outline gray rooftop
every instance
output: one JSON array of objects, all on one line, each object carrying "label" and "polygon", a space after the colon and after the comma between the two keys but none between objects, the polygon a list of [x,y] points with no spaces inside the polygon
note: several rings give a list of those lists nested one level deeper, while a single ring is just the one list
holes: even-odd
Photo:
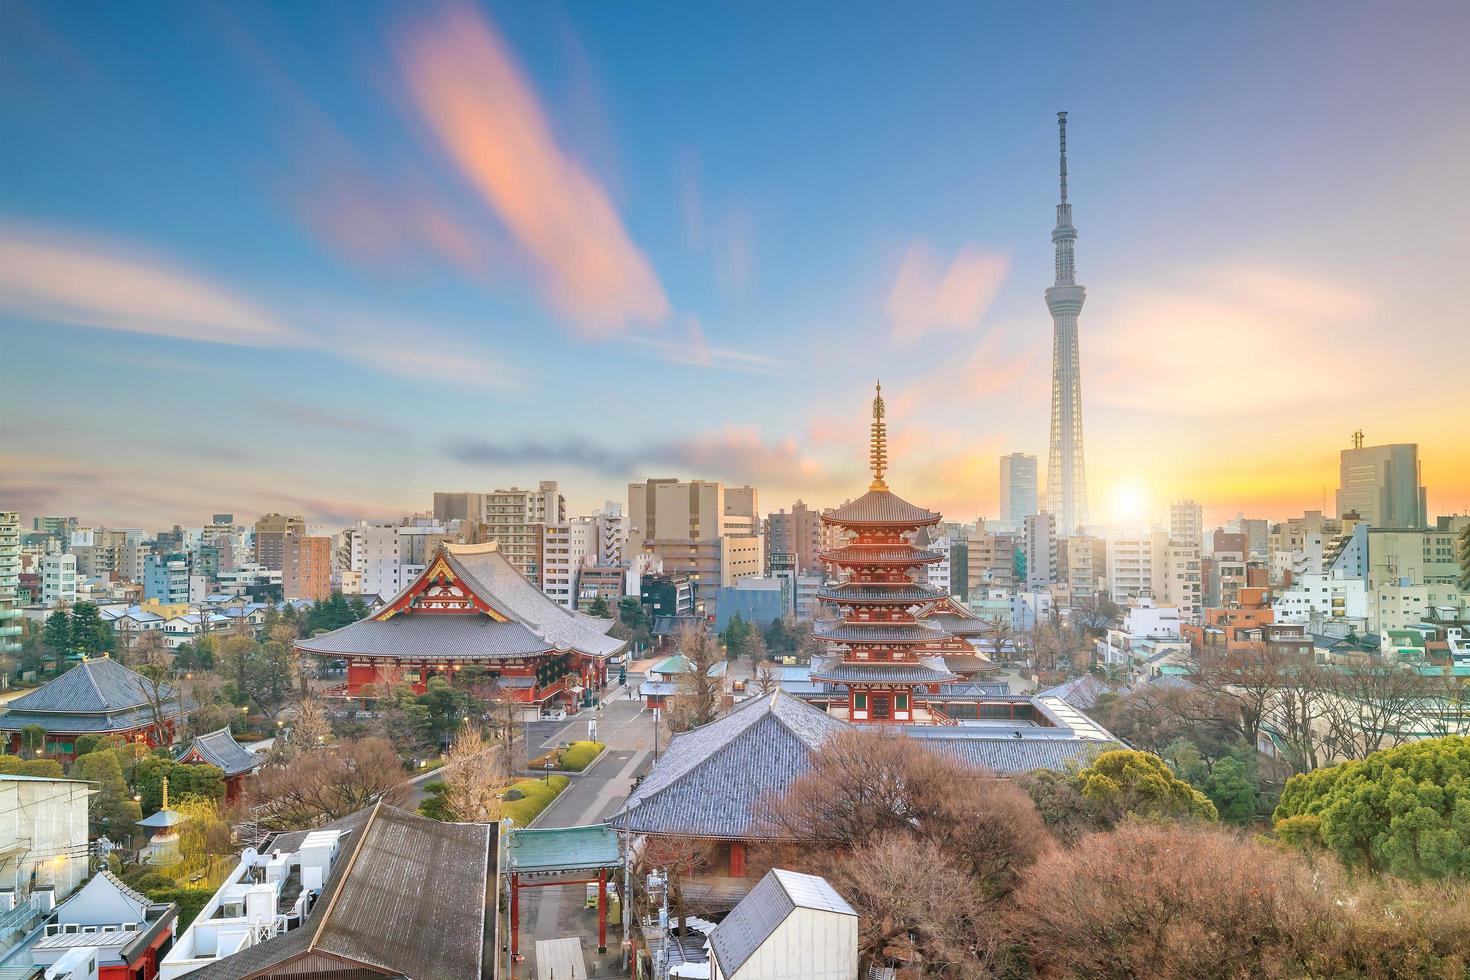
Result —
[{"label": "gray rooftop", "polygon": [[[153,688],[151,682],[119,662],[106,656],[84,660],[41,687],[11,702],[0,713],[0,731],[19,731],[30,725],[39,725],[49,732],[78,733],[124,731],[153,724],[156,720],[149,703]],[[182,714],[179,699],[170,685],[159,684],[158,694],[163,703],[161,712],[166,720],[174,720]],[[190,700],[184,707],[191,712],[198,706]]]},{"label": "gray rooftop", "polygon": [[822,552],[819,557],[823,560],[846,565],[885,564],[916,565],[941,561],[947,556],[938,552],[920,549],[907,544],[849,544],[842,547]]},{"label": "gray rooftop", "polygon": [[871,683],[921,684],[942,685],[956,680],[957,676],[946,670],[938,670],[924,663],[880,663],[835,664],[830,667],[814,667],[811,673],[812,679],[836,684]]},{"label": "gray rooftop", "polygon": [[193,750],[206,762],[219,768],[228,776],[233,776],[256,769],[265,762],[264,757],[246,750],[234,738],[229,728],[225,727],[216,731],[196,736],[179,758],[183,759]]},{"label": "gray rooftop", "polygon": [[943,639],[948,635],[936,626],[918,622],[856,622],[844,620],[823,620],[816,623],[814,633],[817,638],[839,643],[860,642],[926,643]]},{"label": "gray rooftop", "polygon": [[394,976],[425,980],[462,980],[481,976],[486,924],[486,895],[494,854],[495,825],[441,823],[379,803],[369,811],[361,833],[333,865],[332,874],[306,922],[297,928],[190,973],[192,980],[241,980],[316,952]]},{"label": "gray rooftop", "polygon": [[941,518],[940,514],[912,504],[887,490],[871,490],[860,497],[822,516],[823,522],[842,526],[878,526],[889,525],[915,527],[936,524]]},{"label": "gray rooftop", "polygon": [[764,944],[795,909],[802,908],[853,916],[858,914],[824,878],[781,869],[771,869],[709,936],[710,949],[723,976],[731,976]]},{"label": "gray rooftop", "polygon": [[661,759],[608,822],[615,828],[648,834],[693,834],[712,837],[753,838],[771,835],[756,827],[766,794],[780,795],[809,768],[809,752],[846,724],[789,694],[779,691],[743,702],[720,720],[674,737]]}]

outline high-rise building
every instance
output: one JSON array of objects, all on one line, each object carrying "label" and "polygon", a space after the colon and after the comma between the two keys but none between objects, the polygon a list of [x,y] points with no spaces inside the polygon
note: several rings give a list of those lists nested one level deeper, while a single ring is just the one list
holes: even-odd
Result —
[{"label": "high-rise building", "polygon": [[260,516],[255,525],[255,539],[256,563],[272,570],[284,570],[285,537],[290,533],[305,534],[305,520],[298,516],[288,516],[277,513]]},{"label": "high-rise building", "polygon": [[1201,547],[1197,540],[1177,540],[1172,535],[1163,552],[1163,566],[1155,577],[1159,590],[1156,597],[1163,603],[1177,607],[1180,620],[1187,623],[1198,623],[1202,614],[1204,594],[1203,589]]},{"label": "high-rise building", "polygon": [[768,569],[783,563],[771,560],[773,555],[790,556],[791,567],[799,573],[817,573],[823,570],[818,555],[822,549],[822,525],[820,513],[798,500],[788,513],[784,508],[775,513],[767,515],[765,519],[765,544]]},{"label": "high-rise building", "polygon": [[1170,509],[1170,538],[1174,541],[1203,547],[1204,533],[1202,506],[1192,499],[1172,501]]},{"label": "high-rise building", "polygon": [[1051,237],[1055,248],[1055,284],[1045,291],[1046,302],[1054,323],[1053,346],[1053,378],[1046,510],[1055,515],[1060,533],[1069,537],[1088,522],[1079,349],[1077,321],[1085,300],[1085,289],[1075,281],[1075,243],[1078,233],[1072,222],[1072,210],[1067,198],[1066,112],[1059,112],[1060,150],[1060,201],[1057,207],[1057,221]]},{"label": "high-rise building", "polygon": [[21,557],[21,543],[19,513],[15,512],[0,512],[0,655],[10,655],[20,652],[21,617],[23,612],[17,607],[16,594],[19,584]]},{"label": "high-rise building", "polygon": [[39,516],[33,518],[32,527],[34,532],[57,536],[62,541],[63,547],[70,541],[71,535],[79,529],[79,519],[74,516]]},{"label": "high-rise building", "polygon": [[756,509],[758,502],[756,491],[751,487],[727,488],[716,482],[655,479],[629,485],[627,555],[651,554],[661,558],[665,574],[687,574],[696,588],[696,600],[713,609],[720,586],[733,586],[738,579],[761,576],[764,552]]},{"label": "high-rise building", "polygon": [[999,472],[1000,521],[1019,527],[1027,516],[1038,512],[1038,473],[1036,456],[1022,453],[1013,453],[1000,457]]},{"label": "high-rise building", "polygon": [[1084,597],[1090,597],[1107,588],[1107,542],[1104,538],[1088,535],[1075,535],[1064,540],[1064,548],[1066,572],[1064,578],[1072,597],[1075,602]]},{"label": "high-rise building", "polygon": [[565,500],[556,481],[540,481],[536,490],[514,487],[486,492],[438,492],[434,494],[433,518],[442,525],[455,520],[477,522],[485,525],[484,539],[497,542],[499,551],[532,583],[541,586],[543,526],[565,523],[566,519]]},{"label": "high-rise building", "polygon": [[1028,591],[1052,584],[1058,580],[1058,541],[1055,517],[1048,512],[1025,515],[1023,534],[1026,576],[1025,583]]},{"label": "high-rise building", "polygon": [[332,549],[333,538],[325,536],[314,536],[294,533],[287,535],[284,544],[284,556],[282,572],[283,591],[285,599],[298,599],[325,600],[331,597]]},{"label": "high-rise building", "polygon": [[1125,604],[1133,599],[1146,594],[1157,597],[1162,595],[1162,580],[1169,537],[1167,532],[1156,530],[1137,535],[1126,535],[1110,539],[1107,550],[1109,587],[1112,601],[1119,604]]},{"label": "high-rise building", "polygon": [[48,607],[69,606],[75,603],[77,598],[77,564],[75,555],[67,554],[44,555],[40,560],[41,592],[42,604]]},{"label": "high-rise building", "polygon": [[1349,511],[1355,511],[1363,521],[1375,528],[1421,528],[1427,525],[1426,490],[1422,484],[1417,444],[1392,444],[1368,447],[1362,445],[1362,432],[1354,433],[1354,447],[1340,451],[1340,485],[1336,495],[1338,517]]},{"label": "high-rise building", "polygon": [[1016,558],[1021,546],[1019,533],[998,531],[985,527],[983,522],[977,522],[976,528],[969,536],[967,551],[967,584],[972,595],[991,589],[1011,589],[1017,585]]}]

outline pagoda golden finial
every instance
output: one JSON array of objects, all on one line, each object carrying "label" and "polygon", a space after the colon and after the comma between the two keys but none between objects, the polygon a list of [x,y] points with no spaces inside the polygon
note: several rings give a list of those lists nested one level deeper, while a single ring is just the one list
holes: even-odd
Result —
[{"label": "pagoda golden finial", "polygon": [[870,459],[874,477],[869,490],[888,490],[883,477],[887,464],[885,408],[881,393],[881,380],[876,384],[876,392],[872,405],[873,419],[871,427],[871,436]]},{"label": "pagoda golden finial", "polygon": [[161,809],[166,811],[169,807],[169,781],[167,775],[162,778],[162,804]]}]

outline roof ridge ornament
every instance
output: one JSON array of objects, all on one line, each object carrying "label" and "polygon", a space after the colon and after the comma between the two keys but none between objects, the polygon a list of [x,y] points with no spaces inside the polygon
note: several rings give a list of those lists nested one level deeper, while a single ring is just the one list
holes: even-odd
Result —
[{"label": "roof ridge ornament", "polygon": [[873,420],[871,424],[870,451],[870,460],[874,478],[870,485],[870,491],[887,491],[888,487],[883,478],[888,462],[886,440],[885,405],[881,395],[881,380],[876,385],[876,392],[872,404]]}]

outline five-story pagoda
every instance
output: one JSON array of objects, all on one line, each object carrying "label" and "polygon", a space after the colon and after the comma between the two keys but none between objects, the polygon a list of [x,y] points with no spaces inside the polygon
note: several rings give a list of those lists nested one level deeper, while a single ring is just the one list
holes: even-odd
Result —
[{"label": "five-story pagoda", "polygon": [[840,655],[812,668],[811,679],[846,686],[848,693],[847,718],[854,722],[913,724],[945,723],[949,720],[923,704],[921,698],[957,678],[938,660],[924,649],[948,636],[943,630],[915,619],[914,610],[942,598],[944,594],[916,577],[925,565],[943,560],[944,555],[916,547],[909,538],[917,529],[938,524],[942,515],[913,505],[890,492],[883,478],[887,463],[884,405],[879,384],[874,400],[870,456],[874,477],[867,494],[821,517],[824,522],[852,532],[850,542],[819,557],[841,571],[838,581],[821,589],[819,598],[840,608],[842,618],[818,621],[814,636],[837,646]]}]

